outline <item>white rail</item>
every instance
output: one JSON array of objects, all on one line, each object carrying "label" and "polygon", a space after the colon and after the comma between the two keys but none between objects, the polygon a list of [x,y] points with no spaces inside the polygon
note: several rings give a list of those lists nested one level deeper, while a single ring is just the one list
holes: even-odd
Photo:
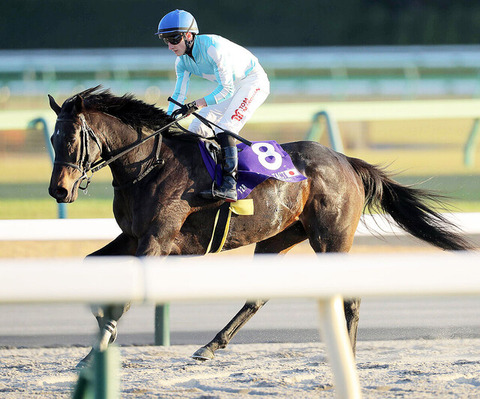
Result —
[{"label": "white rail", "polygon": [[326,344],[328,354],[334,373],[336,396],[344,398],[356,398],[361,396],[361,389],[347,335],[341,297],[395,296],[402,295],[480,295],[480,255],[476,253],[434,253],[430,254],[361,255],[335,254],[320,255],[316,258],[310,256],[289,258],[266,255],[255,257],[232,257],[226,266],[220,259],[191,257],[143,258],[106,258],[86,261],[66,259],[36,260],[0,260],[0,303],[47,302],[117,303],[127,301],[156,303],[186,300],[279,298],[316,298],[319,304],[320,330]]},{"label": "white rail", "polygon": [[0,220],[0,241],[50,241],[73,240],[112,240],[122,232],[114,219],[20,219],[18,220]]},{"label": "white rail", "polygon": [[[31,220],[26,219],[22,220],[0,220],[0,241],[46,241],[69,240],[109,240],[113,239],[119,235],[121,231],[114,219],[35,219]],[[380,216],[365,215],[356,232],[356,236],[363,236],[380,235],[385,236],[394,235],[399,236],[407,234],[396,226],[390,225],[387,218]],[[446,215],[448,219],[458,225],[465,233],[472,234],[480,234],[480,213],[454,213]]]},{"label": "white rail", "polygon": [[[250,123],[277,123],[310,122],[314,114],[320,111],[326,111],[333,116],[337,122],[397,120],[460,119],[475,119],[480,118],[480,99],[442,99],[440,100],[379,101],[333,102],[287,103],[267,103],[258,109],[252,118]],[[0,111],[0,130],[17,129],[25,129],[31,119],[43,118],[47,121],[50,129],[54,127],[56,116],[51,109],[39,109],[35,110],[16,110]]]},{"label": "white rail", "polygon": [[311,256],[280,257],[264,255],[230,257],[227,266],[222,259],[195,257],[138,258],[130,257],[97,258],[87,260],[67,258],[41,259],[0,259],[0,302],[27,302],[31,301],[64,302],[121,302],[126,300],[157,303],[181,300],[239,299],[264,297],[271,298],[328,298],[338,294],[349,297],[356,296],[367,296],[453,294],[480,294],[480,255],[475,253],[439,253],[380,255],[354,254],[322,254],[316,258]]}]

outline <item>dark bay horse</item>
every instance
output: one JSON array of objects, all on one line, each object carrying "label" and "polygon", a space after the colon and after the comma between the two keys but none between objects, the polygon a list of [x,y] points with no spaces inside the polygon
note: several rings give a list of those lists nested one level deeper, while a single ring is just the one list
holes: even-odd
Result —
[{"label": "dark bay horse", "polygon": [[[172,119],[162,110],[127,95],[118,97],[96,87],[68,98],[60,107],[50,95],[50,107],[58,114],[52,141],[56,156],[49,189],[50,195],[60,203],[70,203],[77,199],[79,187],[99,162],[108,161],[113,177],[114,192],[113,207],[115,218],[122,231],[118,237],[91,256],[120,255],[151,256],[206,254],[216,212],[221,203],[204,200],[197,194],[211,186],[211,179],[202,161],[197,141],[177,139],[179,131],[170,127],[154,138],[145,140],[147,136],[171,123]],[[359,159],[348,157],[314,142],[303,141],[281,144],[296,167],[307,179],[297,184],[268,179],[255,188],[250,195],[254,202],[255,214],[250,216],[232,216],[224,251],[256,242],[255,253],[285,254],[295,245],[307,239],[316,253],[349,251],[360,219],[365,209],[389,214],[397,224],[413,236],[446,250],[466,250],[471,246],[455,231],[455,227],[433,208],[431,201],[440,201],[435,194],[395,183],[386,172]],[[211,359],[217,349],[224,348],[236,333],[267,301],[259,300],[246,304],[214,339],[194,354],[197,359]],[[128,309],[126,305],[95,310],[104,346],[115,339],[117,319]],[[355,349],[360,299],[347,299],[344,304],[347,326],[353,350]]]}]

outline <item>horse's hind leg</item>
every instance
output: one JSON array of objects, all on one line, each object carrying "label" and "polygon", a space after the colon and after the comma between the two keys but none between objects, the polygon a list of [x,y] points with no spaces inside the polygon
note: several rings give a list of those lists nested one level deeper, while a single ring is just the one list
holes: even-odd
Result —
[{"label": "horse's hind leg", "polygon": [[197,350],[192,356],[195,360],[209,360],[214,358],[214,354],[216,350],[225,348],[230,341],[239,330],[267,301],[258,300],[254,302],[247,302],[228,324],[219,332],[211,342]]},{"label": "horse's hind leg", "polygon": [[[224,349],[230,341],[243,325],[245,325],[253,316],[268,300],[257,300],[253,302],[246,302],[242,308],[234,317],[215,337],[211,342],[197,350],[192,357],[198,360],[208,360],[214,358],[214,352],[218,349]],[[273,253],[284,254],[295,245],[306,239],[305,231],[299,222],[284,231],[273,237],[264,241],[257,243],[255,250],[255,254],[268,253]]]},{"label": "horse's hind leg", "polygon": [[[307,226],[309,242],[312,248],[316,253],[335,252],[349,252],[352,246],[355,232],[362,210],[361,205],[356,205],[348,206],[341,218],[342,222],[338,222],[335,218],[330,220],[327,214],[322,214],[315,206],[308,210],[314,209],[313,213],[306,211],[302,217],[303,223]],[[353,352],[355,355],[359,318],[361,298],[350,298],[344,300],[344,309],[347,329]]]},{"label": "horse's hind leg", "polygon": [[[91,310],[97,321],[99,328],[99,338],[96,347],[102,351],[106,349],[108,345],[116,340],[117,334],[117,324],[122,315],[128,311],[131,303],[123,304],[103,306],[92,306]],[[101,249],[87,256],[89,257],[98,256],[107,256],[134,255],[136,250],[136,242],[128,236],[122,234]],[[95,348],[92,348],[85,358],[78,363],[77,367],[81,367],[88,363],[92,357]]]},{"label": "horse's hind leg", "polygon": [[349,298],[344,300],[344,308],[346,324],[347,330],[351,345],[353,353],[355,356],[356,350],[357,334],[358,328],[361,299],[359,298]]}]

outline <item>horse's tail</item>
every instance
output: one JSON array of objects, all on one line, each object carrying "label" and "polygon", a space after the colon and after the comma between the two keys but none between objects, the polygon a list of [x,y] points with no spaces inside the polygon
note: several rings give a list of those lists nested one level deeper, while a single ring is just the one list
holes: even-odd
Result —
[{"label": "horse's tail", "polygon": [[360,159],[347,157],[349,162],[355,171],[362,180],[365,192],[365,211],[388,213],[399,226],[412,235],[431,244],[446,250],[465,250],[474,248],[458,231],[458,227],[432,208],[428,203],[436,204],[444,207],[443,197],[430,191],[404,186],[394,181],[382,170]]}]

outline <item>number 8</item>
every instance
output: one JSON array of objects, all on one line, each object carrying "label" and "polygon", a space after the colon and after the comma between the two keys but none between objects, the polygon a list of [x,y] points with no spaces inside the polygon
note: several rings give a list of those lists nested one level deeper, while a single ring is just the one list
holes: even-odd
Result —
[{"label": "number 8", "polygon": [[[251,146],[252,151],[256,154],[261,165],[267,169],[272,170],[276,170],[281,167],[282,163],[282,158],[280,154],[276,151],[272,144],[263,142],[255,143]],[[274,159],[273,161],[266,159],[269,157],[273,157]],[[266,151],[261,151],[260,148],[266,148]]]}]

